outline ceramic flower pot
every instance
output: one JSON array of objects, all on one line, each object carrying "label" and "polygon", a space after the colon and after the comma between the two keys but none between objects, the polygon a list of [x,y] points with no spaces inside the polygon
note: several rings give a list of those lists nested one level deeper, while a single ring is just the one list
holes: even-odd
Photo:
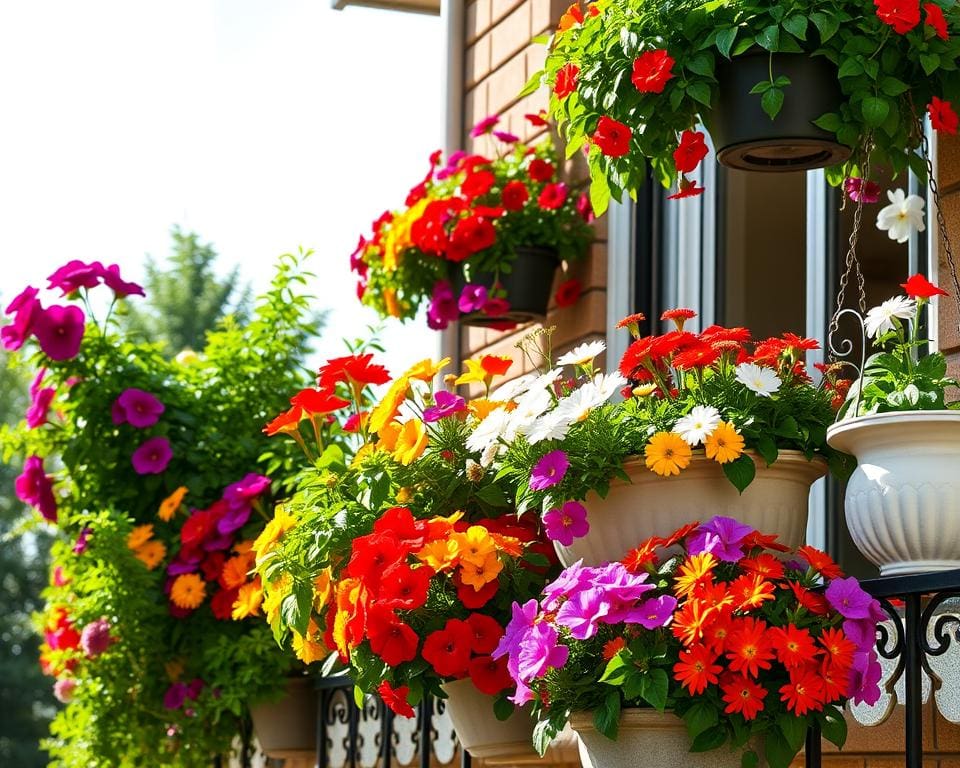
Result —
[{"label": "ceramic flower pot", "polygon": [[493,710],[493,697],[478,691],[469,679],[447,682],[442,687],[449,697],[446,701],[447,710],[461,746],[474,758],[483,758],[485,765],[500,766],[578,764],[577,738],[568,728],[554,740],[543,759],[538,755],[532,745],[534,722],[527,707],[517,710],[505,721],[497,720]]},{"label": "ceramic flower pot", "polygon": [[284,697],[276,701],[251,706],[254,734],[262,750],[269,758],[293,761],[309,760],[311,765],[316,758],[317,720],[317,695],[311,679],[304,677],[290,677]]},{"label": "ceramic flower pot", "polygon": [[865,556],[879,567],[882,575],[904,574],[960,568],[960,411],[939,411],[883,413],[858,417],[835,424],[828,429],[827,440],[832,447],[853,454],[859,464],[847,484],[845,495],[846,520],[852,540]]},{"label": "ceramic flower pot", "polygon": [[[835,135],[816,126],[812,122],[828,112],[837,112],[843,99],[835,65],[822,56],[812,57],[805,54],[776,53],[772,60],[765,50],[728,59],[720,58],[717,65],[718,97],[707,119],[719,163],[730,167],[744,170],[777,172],[807,170],[841,163],[851,155],[851,149],[837,142]],[[762,109],[760,95],[749,93],[754,86],[769,79],[771,65],[774,77],[786,76],[791,82],[785,88],[782,108],[773,121]]]},{"label": "ceramic flower pot", "polygon": [[781,543],[791,547],[801,546],[805,542],[810,485],[828,471],[826,461],[818,457],[809,462],[801,451],[781,450],[777,460],[769,467],[757,456],[749,452],[756,464],[756,477],[741,495],[727,479],[720,465],[696,451],[690,463],[678,476],[662,477],[649,470],[641,457],[629,460],[622,466],[633,482],[613,480],[606,498],[591,492],[585,501],[590,529],[586,536],[574,540],[570,546],[555,545],[560,560],[566,567],[582,558],[588,566],[620,559],[639,543],[652,536],[667,536],[687,523],[720,515],[731,517],[764,533],[777,534]]},{"label": "ceramic flower pot", "polygon": [[[621,715],[617,740],[610,740],[593,727],[593,712],[579,712],[571,715],[570,726],[580,738],[580,755],[583,768],[634,768],[639,765],[660,766],[676,768],[740,768],[742,752],[725,746],[708,752],[690,753],[690,741],[685,724],[681,719],[670,713],[663,714],[650,709],[626,709]],[[759,765],[764,766],[763,751],[754,747],[761,759]]]},{"label": "ceramic flower pot", "polygon": [[[488,326],[503,323],[514,323],[521,324],[543,319],[546,315],[552,289],[555,272],[559,264],[556,252],[548,248],[520,246],[516,250],[516,258],[513,262],[511,272],[500,274],[499,281],[505,291],[510,308],[505,314],[491,317],[480,311],[462,315],[459,322],[467,325]],[[470,274],[470,283],[483,285],[489,289],[494,284],[494,275],[490,273]],[[459,297],[466,282],[461,268],[454,270],[452,285],[455,297]]]}]

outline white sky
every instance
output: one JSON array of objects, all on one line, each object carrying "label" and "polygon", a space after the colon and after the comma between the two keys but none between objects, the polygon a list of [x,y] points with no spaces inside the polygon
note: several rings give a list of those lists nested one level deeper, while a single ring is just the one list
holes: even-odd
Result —
[{"label": "white sky", "polygon": [[[312,287],[319,307],[332,310],[320,351],[325,355],[341,353],[340,337],[360,335],[377,316],[357,302],[348,257],[358,237],[385,208],[401,206],[407,190],[426,173],[429,152],[442,146],[444,118],[441,86],[443,62],[441,23],[436,17],[356,8],[333,12],[327,0],[168,0],[150,3],[133,0],[5,0],[0,7],[0,295],[7,300],[25,284],[43,285],[48,274],[69,258],[119,263],[127,279],[140,277],[145,253],[161,259],[169,250],[169,228],[176,223],[214,244],[224,271],[236,263],[259,291],[268,281],[274,256],[302,245],[317,251],[311,266],[321,279]],[[384,336],[391,372],[436,351],[437,338],[421,321],[404,326],[392,322]]]}]

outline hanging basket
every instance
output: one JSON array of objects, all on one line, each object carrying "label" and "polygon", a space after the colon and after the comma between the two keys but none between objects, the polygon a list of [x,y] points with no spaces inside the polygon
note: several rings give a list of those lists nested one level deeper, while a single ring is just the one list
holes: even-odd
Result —
[{"label": "hanging basket", "polygon": [[[559,265],[557,254],[553,249],[543,247],[521,246],[515,249],[516,256],[510,273],[501,272],[499,276],[499,284],[506,293],[506,298],[510,306],[509,311],[502,315],[490,316],[481,311],[460,316],[460,322],[466,325],[485,327],[507,323],[522,324],[544,319],[549,305],[555,271]],[[483,285],[489,290],[495,282],[495,276],[489,273],[470,274],[470,283]],[[454,271],[452,282],[454,294],[458,298],[467,282],[460,268]]]},{"label": "hanging basket", "polygon": [[769,172],[801,171],[829,166],[848,160],[853,150],[837,141],[835,135],[816,126],[811,122],[828,112],[836,112],[843,99],[834,65],[824,57],[812,57],[805,54],[774,54],[772,61],[773,77],[789,77],[791,83],[785,87],[782,108],[773,121],[762,109],[760,95],[749,93],[753,87],[770,79],[771,55],[764,50],[720,61],[717,67],[718,98],[709,115],[709,128],[719,163],[734,169]]}]

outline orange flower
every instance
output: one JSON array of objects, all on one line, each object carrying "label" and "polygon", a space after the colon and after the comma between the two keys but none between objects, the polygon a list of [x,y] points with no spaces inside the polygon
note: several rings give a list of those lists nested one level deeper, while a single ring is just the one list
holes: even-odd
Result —
[{"label": "orange flower", "polygon": [[477,593],[487,584],[495,580],[503,568],[503,564],[496,552],[492,552],[485,557],[482,563],[478,565],[473,562],[461,562],[460,578],[465,585],[472,586]]},{"label": "orange flower", "polygon": [[774,655],[767,632],[767,625],[763,620],[750,617],[735,620],[734,627],[727,639],[727,657],[731,671],[744,673],[753,677],[757,677],[761,669],[770,669]]},{"label": "orange flower", "polygon": [[822,699],[823,703],[830,703],[845,698],[849,689],[850,668],[841,668],[824,660],[819,671],[822,683],[823,692]]},{"label": "orange flower", "polygon": [[778,579],[784,576],[784,568],[782,562],[774,556],[768,553],[762,553],[756,557],[742,559],[739,564],[744,569],[756,573],[768,579]]},{"label": "orange flower", "polygon": [[584,17],[577,1],[568,7],[565,13],[561,16],[558,27],[558,32],[564,32],[579,24],[583,24]]},{"label": "orange flower", "polygon": [[631,572],[636,573],[647,570],[648,565],[656,565],[658,561],[656,554],[657,547],[662,545],[663,541],[660,537],[652,537],[628,552],[620,562]]},{"label": "orange flower", "polygon": [[421,420],[413,418],[403,424],[398,435],[394,451],[394,456],[403,466],[408,466],[421,456],[428,442],[428,437],[425,425]]},{"label": "orange flower", "polygon": [[321,661],[327,655],[328,650],[322,641],[322,634],[316,622],[311,618],[308,625],[307,633],[304,637],[292,630],[292,647],[297,658],[305,664],[310,664],[316,661]]},{"label": "orange flower", "polygon": [[[392,421],[385,425],[377,432],[379,439],[377,443],[377,447],[385,451],[392,453],[395,449],[401,430],[401,426],[398,422]],[[353,463],[355,464],[363,452],[363,448],[367,448],[366,444],[357,454]]]},{"label": "orange flower", "polygon": [[408,378],[417,379],[429,383],[437,376],[440,371],[452,362],[450,357],[446,357],[436,363],[430,358],[422,360],[410,367],[403,375]]},{"label": "orange flower", "polygon": [[712,615],[715,609],[707,606],[700,600],[691,598],[686,601],[681,609],[675,613],[671,628],[674,635],[686,646],[692,645],[702,640],[704,633],[704,624]]},{"label": "orange flower", "polygon": [[703,641],[714,653],[721,654],[726,650],[726,645],[732,626],[732,608],[727,604],[715,609],[710,621],[705,627],[703,633]]},{"label": "orange flower", "polygon": [[715,556],[709,552],[705,552],[690,557],[681,565],[675,580],[674,591],[677,596],[685,598],[697,593],[699,589],[713,583],[713,576],[712,572],[717,562]]},{"label": "orange flower", "polygon": [[824,693],[823,683],[816,669],[807,667],[790,670],[790,682],[780,687],[781,700],[787,704],[787,709],[793,712],[798,716],[802,716],[813,710],[822,710],[822,701]]},{"label": "orange flower", "polygon": [[144,544],[136,550],[135,557],[143,562],[149,570],[152,570],[162,562],[166,555],[167,550],[163,542],[157,540],[153,540]]},{"label": "orange flower", "polygon": [[524,544],[517,537],[490,532],[490,536],[496,544],[497,549],[514,558],[518,558],[522,555]]},{"label": "orange flower", "polygon": [[730,592],[733,596],[736,610],[747,610],[760,607],[764,602],[775,599],[775,591],[772,583],[765,580],[762,575],[755,573],[741,575],[729,585]]},{"label": "orange flower", "polygon": [[772,645],[777,655],[778,660],[787,668],[796,668],[812,661],[818,653],[810,633],[805,629],[800,629],[791,623],[784,627],[776,627],[769,630]]},{"label": "orange flower", "polygon": [[187,610],[192,610],[198,607],[203,601],[206,595],[206,583],[198,574],[192,573],[178,575],[171,585],[170,596],[171,601],[179,608]]},{"label": "orange flower", "polygon": [[607,641],[604,645],[602,655],[604,660],[609,661],[615,656],[624,648],[626,647],[626,640],[622,637],[617,637]]},{"label": "orange flower", "polygon": [[472,525],[463,533],[454,533],[452,537],[457,544],[461,560],[478,566],[483,565],[489,556],[496,553],[496,543],[485,527],[478,525]]},{"label": "orange flower", "polygon": [[828,579],[832,579],[842,577],[843,573],[839,566],[825,553],[809,545],[798,548],[797,552],[812,568],[820,573]]},{"label": "orange flower", "polygon": [[426,543],[422,549],[414,553],[415,557],[435,571],[440,572],[452,569],[458,562],[460,551],[456,541],[449,539],[438,539]]},{"label": "orange flower", "polygon": [[699,695],[705,690],[708,684],[716,684],[718,680],[718,675],[722,670],[722,665],[716,664],[717,656],[705,646],[697,644],[680,653],[679,661],[674,665],[674,677],[679,682],[693,695]]},{"label": "orange flower", "polygon": [[847,670],[852,666],[853,656],[857,649],[856,644],[848,638],[840,628],[828,628],[823,630],[818,642],[825,652],[826,658],[834,669],[840,669]]},{"label": "orange flower", "polygon": [[135,551],[152,538],[153,534],[153,524],[145,524],[133,528],[128,535],[126,541],[128,548]]},{"label": "orange flower", "polygon": [[225,562],[218,580],[221,586],[226,589],[236,589],[241,587],[247,580],[248,574],[253,564],[249,556],[245,555],[238,555],[231,558]]},{"label": "orange flower", "polygon": [[182,504],[184,498],[188,491],[187,486],[180,486],[161,502],[158,512],[158,516],[162,521],[167,522],[172,519]]},{"label": "orange flower", "polygon": [[349,659],[349,652],[363,640],[366,617],[368,597],[367,589],[359,579],[347,578],[338,582],[335,588],[335,608],[333,622],[332,637],[342,659]]},{"label": "orange flower", "polygon": [[755,719],[758,713],[763,710],[763,700],[767,691],[761,686],[742,675],[735,675],[721,685],[723,700],[727,705],[724,711],[728,714],[739,713],[748,721]]},{"label": "orange flower", "polygon": [[313,590],[314,594],[313,607],[315,611],[320,612],[326,605],[329,601],[333,590],[332,571],[329,566],[322,570],[314,580]]},{"label": "orange flower", "polygon": [[260,578],[258,575],[254,580],[241,586],[236,600],[233,605],[232,616],[233,620],[240,620],[250,616],[258,615],[263,601],[263,592]]},{"label": "orange flower", "polygon": [[271,436],[279,433],[294,434],[299,432],[299,423],[303,414],[302,407],[295,405],[289,409],[281,413],[265,426],[262,430],[266,435]]},{"label": "orange flower", "polygon": [[506,405],[503,401],[492,400],[485,398],[479,398],[473,400],[468,403],[468,408],[474,415],[480,422],[493,411]]}]

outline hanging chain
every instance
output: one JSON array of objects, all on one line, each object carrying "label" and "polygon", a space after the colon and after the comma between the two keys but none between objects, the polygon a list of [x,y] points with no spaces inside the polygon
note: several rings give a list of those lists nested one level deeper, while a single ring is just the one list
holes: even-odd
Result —
[{"label": "hanging chain", "polygon": [[933,164],[929,149],[929,140],[923,125],[922,121],[918,121],[920,131],[922,155],[927,167],[928,184],[936,211],[936,216],[939,233],[940,243],[948,263],[954,287],[954,298],[960,313],[960,280],[948,233],[944,214],[942,209],[938,183],[934,171]]}]

